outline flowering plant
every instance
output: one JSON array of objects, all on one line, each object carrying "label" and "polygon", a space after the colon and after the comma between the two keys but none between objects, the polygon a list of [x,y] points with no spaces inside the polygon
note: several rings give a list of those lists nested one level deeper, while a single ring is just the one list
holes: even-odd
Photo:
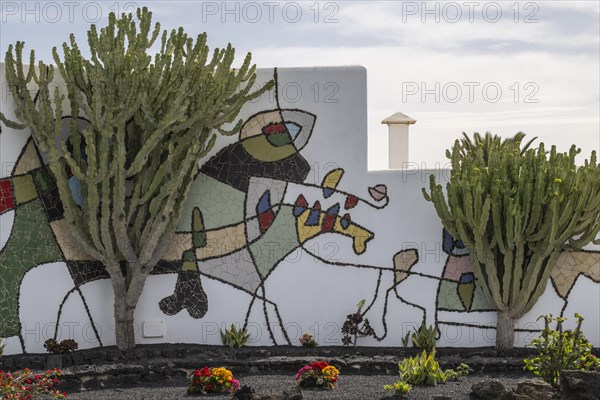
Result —
[{"label": "flowering plant", "polygon": [[231,394],[239,390],[240,384],[238,380],[234,378],[232,372],[224,368],[214,368],[210,369],[206,367],[199,370],[195,370],[192,376],[192,384],[188,389],[189,394],[205,395],[211,393],[229,393]]},{"label": "flowering plant", "polygon": [[315,362],[300,369],[296,375],[294,380],[299,381],[299,386],[310,387],[318,387],[326,389],[335,389],[337,386],[339,370],[333,366],[330,365],[326,362],[323,361],[319,362]]},{"label": "flowering plant", "polygon": [[25,369],[14,373],[7,373],[0,370],[0,397],[4,400],[28,400],[33,399],[42,395],[47,394],[53,399],[63,399],[67,398],[67,394],[53,389],[54,385],[59,383],[58,377],[61,377],[61,371],[56,369],[47,371],[43,373],[37,374],[32,373],[29,369]]},{"label": "flowering plant", "polygon": [[303,348],[304,347],[309,348],[313,348],[317,347],[318,343],[316,342],[314,338],[311,334],[306,333],[301,336],[299,340]]}]

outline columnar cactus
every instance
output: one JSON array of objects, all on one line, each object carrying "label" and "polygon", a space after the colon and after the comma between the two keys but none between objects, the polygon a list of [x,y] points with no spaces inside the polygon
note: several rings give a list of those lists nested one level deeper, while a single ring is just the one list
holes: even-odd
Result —
[{"label": "columnar cactus", "polygon": [[531,142],[521,146],[524,134],[520,133],[504,141],[488,133],[484,137],[476,133],[473,140],[466,136],[456,141],[451,152],[446,153],[452,164],[451,178],[446,187],[446,195],[441,185],[436,184],[434,175],[430,176],[430,194],[423,189],[424,197],[434,204],[437,214],[448,231],[462,240],[470,251],[475,273],[486,295],[498,307],[498,317],[496,347],[500,349],[512,348],[514,341],[514,322],[531,309],[543,292],[560,253],[566,250],[578,250],[592,242],[599,245],[598,234],[600,230],[600,169],[595,152],[579,168],[575,163],[575,157],[581,151],[573,145],[568,153],[559,153],[554,146],[547,152],[542,142],[537,149],[530,148]]},{"label": "columnar cactus", "polygon": [[[123,14],[119,19],[111,12],[107,27],[98,31],[94,24],[88,32],[90,59],[83,56],[73,34],[63,46],[63,58],[53,49],[54,66],[39,62],[36,67],[34,51],[30,54],[29,67],[23,64],[23,42],[18,42],[6,52],[6,80],[16,103],[16,114],[21,123],[9,122],[12,127],[28,127],[37,146],[48,157],[50,169],[56,179],[65,214],[75,241],[89,256],[103,263],[111,277],[115,298],[116,337],[119,349],[131,349],[134,345],[133,314],[147,277],[158,262],[175,229],[201,159],[213,148],[217,131],[226,134],[220,127],[234,121],[243,105],[271,88],[272,81],[255,91],[255,69],[249,53],[240,68],[232,69],[235,52],[231,45],[210,54],[206,34],[191,39],[182,29],[162,32],[158,23],[152,25],[152,14],[146,8],[137,10],[136,16]],[[83,201],[78,204],[68,183],[67,169],[80,181]],[[69,107],[73,122],[67,135],[63,134],[63,100]],[[160,37],[160,50],[153,57],[147,52]],[[65,87],[66,98],[57,86],[60,80]],[[84,125],[76,123],[82,116],[90,122]],[[124,274],[119,264],[124,261],[128,264]],[[241,119],[231,132],[239,130]],[[56,70],[61,79],[54,79]]]}]

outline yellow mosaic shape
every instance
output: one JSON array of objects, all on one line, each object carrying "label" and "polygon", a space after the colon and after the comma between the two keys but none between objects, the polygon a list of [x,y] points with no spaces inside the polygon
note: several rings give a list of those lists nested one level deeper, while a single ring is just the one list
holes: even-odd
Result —
[{"label": "yellow mosaic shape", "polygon": [[19,205],[35,199],[37,195],[33,179],[31,175],[25,175],[21,176],[13,177],[13,184],[16,203]]},{"label": "yellow mosaic shape", "polygon": [[344,173],[344,169],[335,169],[328,173],[323,180],[322,185],[323,188],[328,188],[335,189],[338,185]]},{"label": "yellow mosaic shape", "polygon": [[[363,254],[366,250],[366,243],[374,237],[373,233],[353,223],[351,223],[345,230],[341,224],[342,217],[336,216],[332,232],[338,233],[353,239],[353,248],[356,254]],[[326,213],[321,213],[318,224],[313,226],[306,226],[305,224],[310,214],[311,209],[307,209],[297,218],[296,223],[297,230],[300,243],[303,244],[310,239],[315,237],[322,232],[321,226]]]}]

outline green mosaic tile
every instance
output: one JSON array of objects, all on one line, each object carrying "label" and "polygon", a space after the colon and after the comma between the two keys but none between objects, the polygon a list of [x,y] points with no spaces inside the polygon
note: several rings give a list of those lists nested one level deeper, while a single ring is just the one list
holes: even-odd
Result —
[{"label": "green mosaic tile", "polygon": [[496,307],[488,300],[483,291],[482,287],[478,284],[476,284],[473,298],[472,311],[483,311],[496,310]]},{"label": "green mosaic tile", "polygon": [[445,280],[441,280],[438,295],[438,308],[446,310],[459,311],[465,311],[465,308],[461,301],[457,292],[458,283],[450,282]]},{"label": "green mosaic tile", "polygon": [[13,178],[13,185],[17,204],[21,204],[29,201],[37,197],[37,194],[33,179],[31,175],[24,175]]},{"label": "green mosaic tile", "polygon": [[[33,268],[42,264],[62,260],[62,254],[49,226],[41,201],[37,199],[16,209],[12,234],[0,256],[0,337],[19,335],[18,308],[18,294],[21,281],[26,273]],[[42,296],[39,301],[44,301]]]},{"label": "green mosaic tile", "polygon": [[264,277],[271,271],[276,264],[287,256],[290,252],[299,247],[300,244],[297,237],[296,224],[296,220],[292,213],[292,206],[282,206],[273,223],[265,233],[263,237],[250,246],[250,250],[254,258],[259,273]]},{"label": "green mosaic tile", "polygon": [[193,208],[198,207],[199,208],[203,219],[204,229],[210,230],[242,222],[244,219],[245,193],[235,189],[228,185],[204,174],[199,174],[192,184],[189,196],[185,204],[177,230],[180,231],[190,232],[192,226]]},{"label": "green mosaic tile", "polygon": [[45,168],[37,169],[34,173],[34,180],[39,192],[41,193],[47,191],[55,186],[55,182],[49,171]]}]

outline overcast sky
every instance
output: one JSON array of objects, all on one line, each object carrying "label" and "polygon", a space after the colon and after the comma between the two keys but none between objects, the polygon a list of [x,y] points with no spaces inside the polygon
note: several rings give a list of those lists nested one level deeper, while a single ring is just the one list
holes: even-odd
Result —
[{"label": "overcast sky", "polygon": [[251,50],[258,67],[361,65],[367,67],[369,127],[369,139],[369,165],[371,169],[385,169],[387,164],[387,129],[380,121],[398,110],[418,120],[411,128],[410,160],[428,168],[445,164],[444,151],[462,132],[487,131],[509,136],[520,130],[566,150],[574,142],[587,154],[600,148],[600,2],[596,1],[499,1],[493,2],[471,1],[444,2],[354,1],[289,2],[279,1],[235,2],[166,1],[94,2],[59,1],[31,2],[1,0],[0,50],[3,58],[9,44],[21,39],[41,58],[49,62],[51,46],[61,44],[72,31],[83,45],[90,23],[104,24],[110,11],[131,11],[136,6],[148,5],[164,28],[184,27],[189,33],[207,32],[211,46],[223,46],[230,41],[241,54]]}]

